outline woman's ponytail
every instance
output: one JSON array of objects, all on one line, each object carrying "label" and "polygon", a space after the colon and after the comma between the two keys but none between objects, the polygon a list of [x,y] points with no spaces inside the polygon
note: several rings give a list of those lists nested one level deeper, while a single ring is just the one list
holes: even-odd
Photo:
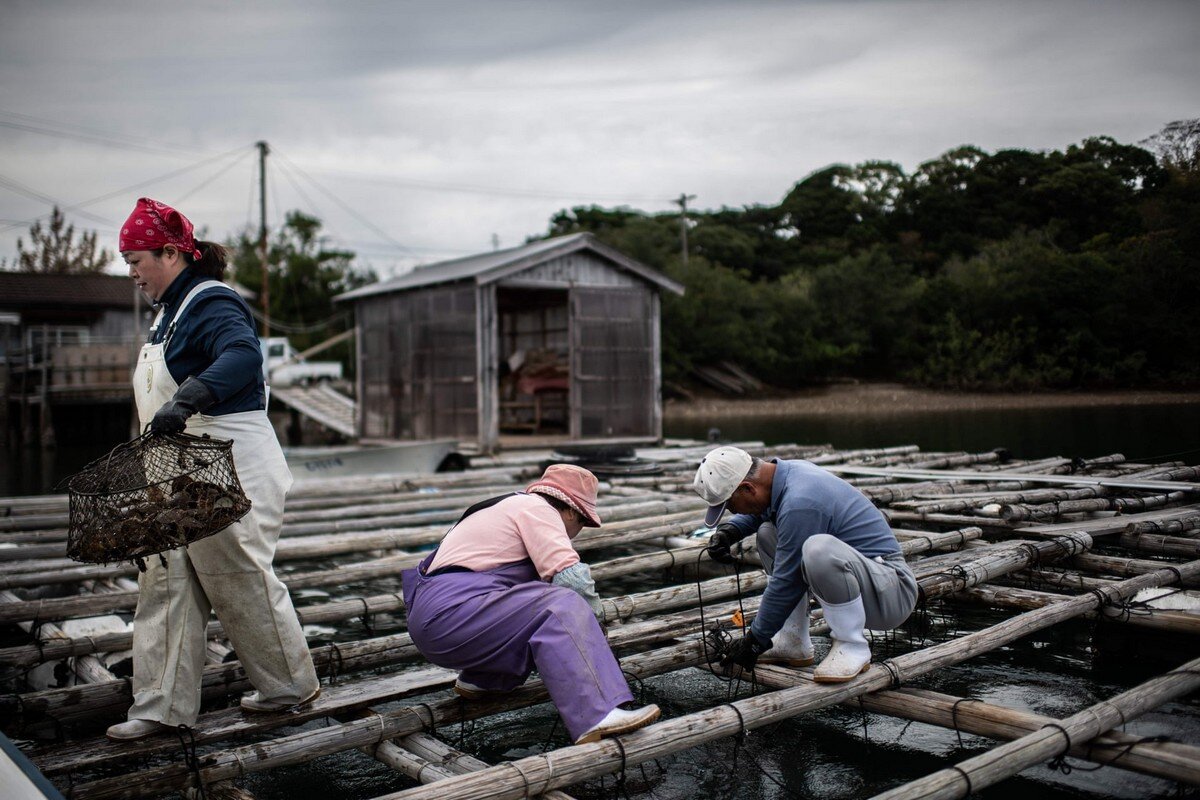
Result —
[{"label": "woman's ponytail", "polygon": [[194,243],[196,248],[201,251],[201,256],[198,260],[188,255],[189,266],[198,274],[211,279],[222,280],[227,266],[227,254],[225,249],[222,245],[212,242],[198,240]]}]

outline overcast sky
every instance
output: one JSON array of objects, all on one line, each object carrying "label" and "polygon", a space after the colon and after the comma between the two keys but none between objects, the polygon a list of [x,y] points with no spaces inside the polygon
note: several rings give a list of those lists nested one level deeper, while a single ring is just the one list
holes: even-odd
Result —
[{"label": "overcast sky", "polygon": [[493,234],[505,248],[545,230],[552,213],[575,204],[622,205],[662,212],[681,191],[697,195],[696,208],[777,203],[799,178],[830,163],[892,159],[908,170],[958,144],[1058,150],[1095,134],[1135,143],[1173,120],[1200,116],[1200,2],[1103,2],[1092,0],[745,2],[691,0],[471,2],[131,2],[0,0],[0,259],[14,257],[16,237],[54,201],[69,207],[108,195],[68,214],[79,227],[100,230],[101,242],[115,250],[116,228],[142,193],[173,204],[218,239],[257,222],[255,140],[270,142],[269,221],[276,226],[285,210],[298,208],[323,218],[332,242],[354,249],[381,273],[491,248]]}]

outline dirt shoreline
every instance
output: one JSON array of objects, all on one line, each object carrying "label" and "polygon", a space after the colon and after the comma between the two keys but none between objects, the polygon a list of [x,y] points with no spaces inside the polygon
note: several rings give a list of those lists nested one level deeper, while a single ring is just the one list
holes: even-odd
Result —
[{"label": "dirt shoreline", "polygon": [[893,384],[833,384],[778,396],[732,399],[723,397],[688,400],[670,399],[664,405],[664,419],[693,419],[726,416],[756,417],[820,415],[893,414],[945,411],[1002,410],[1136,405],[1169,405],[1200,404],[1200,390],[1116,390],[1092,392],[992,393],[942,391]]}]

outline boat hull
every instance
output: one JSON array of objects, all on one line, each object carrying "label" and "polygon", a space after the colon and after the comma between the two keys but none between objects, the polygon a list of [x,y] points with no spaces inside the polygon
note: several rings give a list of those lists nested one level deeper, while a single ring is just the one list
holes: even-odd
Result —
[{"label": "boat hull", "polygon": [[409,475],[434,473],[445,457],[456,449],[456,440],[431,440],[376,446],[361,446],[314,448],[285,448],[285,457],[295,479],[319,478],[344,476]]}]

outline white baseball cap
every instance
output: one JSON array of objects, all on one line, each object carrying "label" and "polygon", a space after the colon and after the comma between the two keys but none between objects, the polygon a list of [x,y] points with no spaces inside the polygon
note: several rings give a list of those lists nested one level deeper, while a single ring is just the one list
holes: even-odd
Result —
[{"label": "white baseball cap", "polygon": [[745,479],[752,465],[752,456],[737,447],[721,447],[709,452],[701,461],[693,483],[693,488],[702,499],[710,505],[705,517],[705,526],[712,527],[718,523],[729,499],[737,488]]}]

